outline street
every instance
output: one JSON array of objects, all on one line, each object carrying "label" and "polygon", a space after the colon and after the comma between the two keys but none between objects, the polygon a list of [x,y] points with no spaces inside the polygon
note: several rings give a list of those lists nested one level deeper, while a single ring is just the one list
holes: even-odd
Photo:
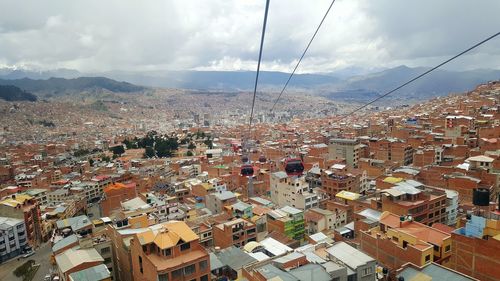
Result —
[{"label": "street", "polygon": [[42,281],[45,275],[48,274],[51,267],[50,260],[51,248],[50,243],[43,243],[37,250],[36,248],[35,254],[27,258],[18,260],[14,259],[0,265],[0,280],[5,281],[18,281],[22,279],[17,277],[12,273],[16,268],[25,262],[30,259],[35,260],[35,264],[40,264],[40,267],[34,276],[33,281]]}]

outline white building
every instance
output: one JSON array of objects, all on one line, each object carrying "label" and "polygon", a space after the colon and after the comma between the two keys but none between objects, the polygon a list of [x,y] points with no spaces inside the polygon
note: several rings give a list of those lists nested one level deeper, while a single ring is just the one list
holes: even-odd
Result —
[{"label": "white building", "polygon": [[319,205],[319,199],[317,193],[309,191],[309,184],[306,182],[304,177],[288,177],[285,172],[280,171],[271,174],[270,184],[271,198],[272,202],[280,207],[290,206],[296,208],[304,210],[311,208],[318,207]]},{"label": "white building", "polygon": [[445,189],[447,199],[446,210],[446,224],[449,225],[455,225],[457,221],[457,217],[458,203],[458,193],[457,191]]},{"label": "white building", "polygon": [[6,217],[0,217],[0,263],[17,256],[21,254],[28,247],[27,240],[27,235],[24,220]]},{"label": "white building", "polygon": [[179,171],[179,175],[182,177],[190,178],[197,177],[201,172],[201,166],[198,164],[194,164],[192,165],[182,166]]}]

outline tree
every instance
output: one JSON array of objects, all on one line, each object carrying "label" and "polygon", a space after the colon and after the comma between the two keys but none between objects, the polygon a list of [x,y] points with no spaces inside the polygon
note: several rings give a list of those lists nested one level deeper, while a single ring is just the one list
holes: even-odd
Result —
[{"label": "tree", "polygon": [[92,165],[93,167],[94,161],[93,159],[89,159],[89,163],[91,167]]},{"label": "tree", "polygon": [[155,155],[155,150],[151,147],[146,147],[145,150],[144,157],[147,158],[151,158],[155,156],[156,154]]},{"label": "tree", "polygon": [[119,145],[117,146],[111,147],[110,149],[113,153],[114,154],[120,155],[124,153],[125,151],[124,147],[122,146],[124,145]]},{"label": "tree", "polygon": [[212,149],[213,147],[213,142],[209,137],[208,139],[204,141],[204,144],[208,146],[209,149]]},{"label": "tree", "polygon": [[192,150],[196,148],[195,144],[191,142],[188,146],[188,149]]},{"label": "tree", "polygon": [[102,161],[106,162],[110,162],[110,160],[111,160],[109,156],[104,155],[101,157]]},{"label": "tree", "polygon": [[193,152],[191,151],[187,151],[187,154],[185,155],[189,156],[193,156]]}]

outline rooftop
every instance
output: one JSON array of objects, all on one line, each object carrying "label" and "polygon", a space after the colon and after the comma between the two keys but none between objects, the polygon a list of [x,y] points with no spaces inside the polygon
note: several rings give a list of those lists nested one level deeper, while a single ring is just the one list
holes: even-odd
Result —
[{"label": "rooftop", "polygon": [[71,281],[99,281],[111,278],[111,275],[107,267],[104,264],[100,264],[83,270],[72,273],[69,276]]},{"label": "rooftop", "polygon": [[62,220],[58,220],[56,223],[58,229],[63,229],[67,227],[70,227],[73,231],[77,231],[81,229],[92,225],[92,224],[89,218],[85,215],[80,215],[82,216],[73,217],[66,219]]},{"label": "rooftop", "polygon": [[104,260],[94,248],[78,249],[71,248],[56,256],[55,259],[58,266],[63,273],[82,264],[92,262],[103,262]]},{"label": "rooftop", "polygon": [[341,261],[349,267],[354,270],[361,266],[366,264],[375,260],[369,256],[357,249],[351,246],[344,242],[339,242],[326,249],[327,252],[336,259]]},{"label": "rooftop", "polygon": [[404,279],[410,281],[431,280],[454,281],[461,281],[478,280],[439,265],[434,263],[431,263],[419,268],[415,266],[409,266],[403,269],[396,277],[404,277]]},{"label": "rooftop", "polygon": [[180,240],[187,242],[198,240],[199,237],[193,232],[185,222],[177,221],[170,221],[165,223],[161,224],[161,228],[152,230],[151,228],[143,232],[136,233],[139,243],[142,245],[154,243],[161,249],[165,249],[170,248],[178,244]]},{"label": "rooftop", "polygon": [[441,245],[445,239],[449,238],[450,235],[442,231],[414,221],[404,221],[404,223],[401,223],[400,217],[396,215],[389,212],[383,212],[381,216],[380,223],[388,226],[393,229],[409,234],[417,238],[422,241],[434,244],[435,245]]}]

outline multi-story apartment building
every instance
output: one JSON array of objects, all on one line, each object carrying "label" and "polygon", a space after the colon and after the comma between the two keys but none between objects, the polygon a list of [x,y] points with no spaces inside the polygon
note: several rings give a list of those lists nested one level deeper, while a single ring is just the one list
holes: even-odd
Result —
[{"label": "multi-story apartment building", "polygon": [[387,161],[392,161],[404,166],[409,165],[413,162],[413,149],[411,145],[398,139],[390,138],[385,138],[369,142],[370,153],[373,153],[374,160],[375,159]]},{"label": "multi-story apartment building", "polygon": [[413,180],[401,181],[391,188],[381,190],[379,196],[376,196],[371,202],[371,208],[382,211],[387,211],[400,216],[412,216],[415,221],[428,225],[435,223],[447,223],[447,217],[446,211],[447,207],[447,196],[446,192],[438,190],[428,191],[423,190],[424,186],[418,182]]},{"label": "multi-story apartment building", "polygon": [[309,192],[310,188],[304,177],[288,177],[285,172],[276,172],[271,175],[271,179],[270,181],[271,185],[270,189],[271,193],[271,199],[273,203],[280,207],[289,206],[303,210],[318,207],[319,203],[318,195],[314,192]]},{"label": "multi-story apartment building", "polygon": [[276,231],[285,235],[288,237],[299,241],[304,239],[305,230],[304,217],[304,213],[300,210],[289,206],[285,206],[285,207],[271,211],[267,213],[267,228],[268,232]]},{"label": "multi-story apartment building", "polygon": [[234,220],[219,224],[212,227],[214,245],[222,248],[226,248],[234,245],[241,248],[249,242],[256,241],[256,225],[253,223],[244,219],[239,218]]},{"label": "multi-story apartment building", "polygon": [[45,205],[48,203],[48,199],[47,196],[48,190],[46,189],[28,189],[30,190],[26,190],[24,193],[34,198],[38,201],[40,205]]},{"label": "multi-story apartment building", "polygon": [[[500,272],[500,241],[498,238],[500,234],[500,221],[495,219],[488,219],[481,216],[472,215],[462,228],[457,229],[451,233],[452,249],[451,261],[448,267],[460,272],[485,281],[490,281],[499,280]],[[500,216],[500,211],[497,211],[497,217]]]},{"label": "multi-story apartment building", "polygon": [[350,173],[345,165],[336,164],[331,167],[333,168],[327,170],[323,170],[321,175],[322,189],[331,197],[329,198],[334,198],[337,193],[341,191],[347,191],[359,193],[360,189],[362,173],[357,175]]},{"label": "multi-story apartment building", "polygon": [[156,280],[160,281],[175,280],[193,280],[206,281],[210,280],[210,260],[208,252],[199,243],[199,237],[184,222],[173,221],[161,224],[161,228],[154,230],[149,229],[140,233],[136,233],[130,242],[132,264],[133,280],[137,281]]},{"label": "multi-story apartment building", "polygon": [[396,269],[408,262],[421,266],[434,262],[445,265],[448,265],[451,255],[451,235],[442,231],[411,220],[406,217],[393,214],[389,212],[383,212],[380,218],[379,226],[373,228],[366,231],[360,231],[360,244],[362,250],[379,261],[382,265],[391,269]]},{"label": "multi-story apartment building", "polygon": [[24,220],[6,217],[0,217],[0,264],[23,253],[29,245],[27,243],[27,237],[25,225]]},{"label": "multi-story apartment building", "polygon": [[224,207],[227,206],[234,204],[238,201],[234,193],[230,191],[224,190],[218,190],[218,191],[206,195],[206,205],[209,210],[214,214],[216,214],[220,213],[224,211]]},{"label": "multi-story apartment building", "polygon": [[329,159],[345,159],[346,163],[351,167],[357,167],[360,156],[361,145],[359,140],[353,139],[347,139],[331,138],[328,147],[328,155]]},{"label": "multi-story apartment building", "polygon": [[0,201],[0,216],[9,217],[24,220],[26,228],[27,236],[29,244],[33,247],[37,246],[40,242],[41,238],[41,216],[39,204],[33,197],[23,194],[16,194],[10,196],[12,197]]},{"label": "multi-story apartment building", "polygon": [[114,212],[121,209],[121,202],[127,200],[133,199],[133,198],[137,197],[136,183],[129,183],[125,184],[121,183],[115,183],[104,188],[104,197],[101,202],[102,214],[104,216],[110,216]]},{"label": "multi-story apartment building", "polygon": [[343,215],[343,221],[345,225],[346,220],[345,216],[346,216],[345,212],[339,211],[335,212],[335,211],[326,210],[319,208],[311,208],[305,212],[305,225],[307,234],[312,234],[323,231],[332,230],[341,226],[342,217]]},{"label": "multi-story apartment building", "polygon": [[329,259],[335,262],[345,265],[353,274],[349,273],[348,280],[363,281],[369,281],[376,280],[376,273],[375,269],[377,262],[376,260],[357,249],[344,242],[338,242],[325,250]]}]

